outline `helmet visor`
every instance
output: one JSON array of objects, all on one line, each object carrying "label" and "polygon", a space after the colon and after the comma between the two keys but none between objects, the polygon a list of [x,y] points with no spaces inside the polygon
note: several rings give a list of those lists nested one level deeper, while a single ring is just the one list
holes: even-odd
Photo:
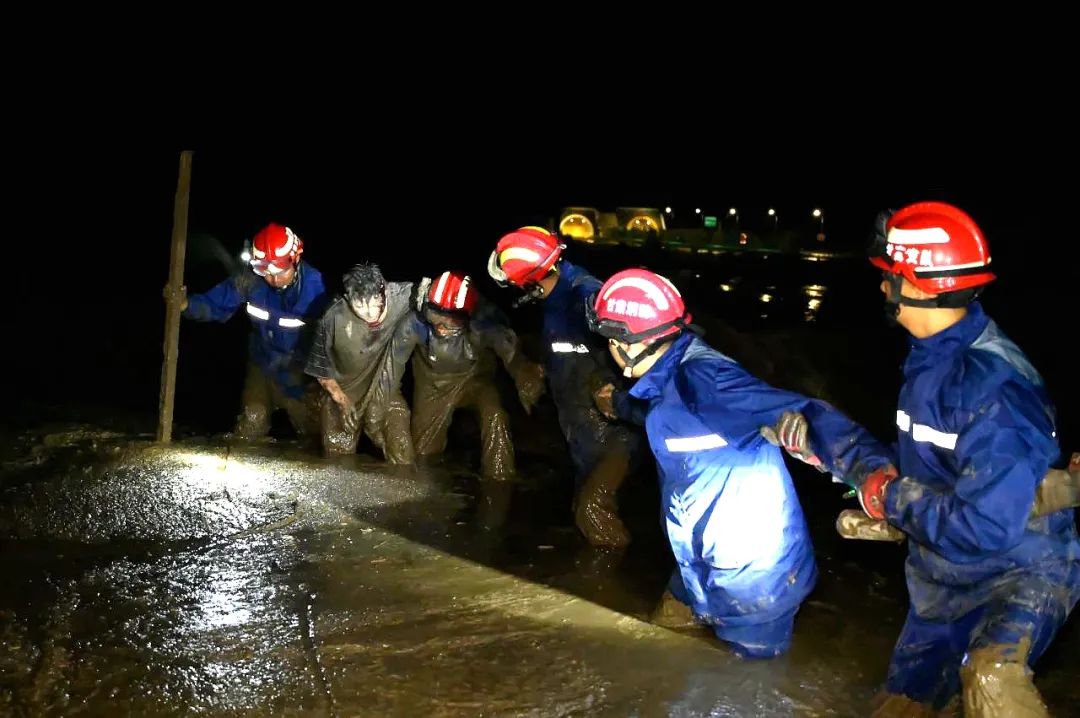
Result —
[{"label": "helmet visor", "polygon": [[597,295],[594,294],[586,303],[586,320],[588,328],[593,332],[607,339],[613,339],[630,343],[632,335],[626,323],[612,319],[599,317],[595,309]]}]

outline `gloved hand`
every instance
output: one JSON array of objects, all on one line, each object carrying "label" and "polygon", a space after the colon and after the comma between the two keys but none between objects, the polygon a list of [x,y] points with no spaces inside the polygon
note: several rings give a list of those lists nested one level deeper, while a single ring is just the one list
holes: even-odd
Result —
[{"label": "gloved hand", "polygon": [[361,425],[361,413],[354,404],[349,406],[339,406],[343,425],[345,429],[351,433],[356,433],[359,429]]},{"label": "gloved hand", "polygon": [[761,427],[760,432],[763,437],[772,444],[782,447],[788,454],[801,461],[815,467],[822,468],[821,459],[815,455],[809,445],[807,420],[801,413],[793,412],[784,412],[781,416],[775,427]]},{"label": "gloved hand", "polygon": [[542,365],[531,362],[524,362],[516,373],[515,382],[520,402],[528,415],[532,410],[545,390],[545,372]]},{"label": "gloved hand", "polygon": [[[1074,453],[1069,466],[1064,470],[1051,469],[1037,487],[1034,506],[1030,516],[1035,517],[1047,515],[1064,509],[1080,507],[1080,453]],[[872,520],[867,518],[870,514],[864,505],[865,516],[853,510],[844,510],[839,516],[836,523],[837,530],[844,538],[893,541],[901,541],[904,537],[903,533],[883,520]],[[858,495],[863,503],[863,495],[861,490]],[[880,494],[884,496],[884,486]]]},{"label": "gloved hand", "polygon": [[1041,516],[1065,509],[1080,506],[1080,453],[1074,453],[1068,467],[1064,470],[1051,469],[1037,487],[1032,516]]},{"label": "gloved hand", "polygon": [[174,291],[172,286],[167,284],[163,289],[163,297],[167,303],[178,303],[180,311],[186,310],[189,304],[186,292],[186,286],[182,286],[177,290]]},{"label": "gloved hand", "polygon": [[850,539],[870,540],[900,542],[907,537],[901,530],[891,525],[886,520],[875,520],[869,517],[864,511],[855,509],[845,509],[839,515],[835,524],[837,531],[842,537]]},{"label": "gloved hand", "polygon": [[613,398],[615,389],[614,384],[607,383],[593,391],[593,401],[598,411],[606,418],[612,420],[616,420],[619,418],[615,411]]},{"label": "gloved hand", "polygon": [[877,520],[882,520],[886,519],[885,506],[886,489],[889,483],[898,477],[898,471],[891,465],[887,464],[872,471],[863,479],[856,488],[856,494],[865,513],[871,518]]}]

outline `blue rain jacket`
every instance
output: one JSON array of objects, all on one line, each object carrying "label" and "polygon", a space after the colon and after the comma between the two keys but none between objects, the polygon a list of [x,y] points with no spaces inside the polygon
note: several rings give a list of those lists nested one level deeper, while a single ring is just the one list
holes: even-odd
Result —
[{"label": "blue rain jacket", "polygon": [[242,306],[251,320],[253,329],[249,342],[249,358],[289,397],[300,398],[307,383],[303,370],[311,332],[329,302],[321,273],[306,262],[299,262],[297,278],[286,289],[276,290],[259,277],[249,272],[239,274],[220,283],[206,293],[188,296],[189,304],[183,316],[198,321],[226,322]]},{"label": "blue rain jacket", "polygon": [[902,478],[889,484],[886,499],[887,519],[909,535],[908,580],[913,606],[921,617],[951,621],[985,602],[1020,569],[1039,572],[1075,594],[1080,548],[1071,509],[1035,519],[1030,518],[1037,486],[1048,469],[1059,461],[1054,411],[1041,378],[1018,347],[1002,333],[977,302],[972,304],[964,320],[926,339],[912,339],[897,410],[897,467]]},{"label": "blue rain jacket", "polygon": [[928,338],[912,339],[896,416],[898,435],[896,465],[902,478],[889,484],[886,495],[887,519],[907,533],[909,554],[906,569],[911,606],[890,665],[886,690],[941,708],[961,689],[959,668],[965,651],[988,647],[1025,653],[1028,666],[1042,655],[1080,597],[1080,549],[1072,510],[1030,519],[1038,482],[1061,457],[1055,434],[1054,411],[1041,378],[1018,348],[974,302],[961,322]]},{"label": "blue rain jacket", "polygon": [[595,408],[590,390],[596,374],[617,385],[619,381],[614,373],[606,347],[606,341],[588,329],[585,311],[586,301],[602,287],[601,282],[581,268],[563,259],[559,266],[559,279],[549,296],[541,302],[543,315],[542,346],[549,389],[557,409],[560,426],[566,438],[580,480],[589,473],[606,451],[614,449],[624,451],[633,458],[641,444],[638,434],[629,427],[605,420]]},{"label": "blue rain jacket", "polygon": [[760,427],[774,424],[783,410],[805,411],[814,402],[797,394],[776,389],[750,375],[741,366],[690,334],[683,334],[629,392],[633,398],[647,402],[645,423],[648,439],[656,459],[660,481],[664,525],[682,577],[685,597],[696,615],[714,625],[734,627],[768,623],[794,612],[816,583],[817,570],[805,519],[780,449],[761,438]]}]

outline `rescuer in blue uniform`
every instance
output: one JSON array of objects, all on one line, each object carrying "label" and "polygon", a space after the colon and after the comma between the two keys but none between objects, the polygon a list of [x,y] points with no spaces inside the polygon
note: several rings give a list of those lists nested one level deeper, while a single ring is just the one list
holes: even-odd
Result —
[{"label": "rescuer in blue uniform", "polygon": [[706,624],[741,657],[770,658],[789,649],[797,609],[815,585],[817,569],[805,519],[781,451],[762,437],[759,427],[777,421],[784,410],[836,416],[836,431],[859,428],[826,404],[769,386],[687,330],[691,318],[677,289],[665,278],[643,269],[629,269],[610,277],[590,303],[589,323],[594,332],[608,339],[611,355],[626,377],[637,381],[622,400],[607,387],[594,394],[601,411],[630,420],[643,418],[660,479],[662,520],[678,568],[652,620],[670,627],[692,621]]},{"label": "rescuer in blue uniform", "polygon": [[512,285],[526,291],[519,303],[535,299],[542,301],[543,318],[542,339],[545,372],[560,424],[576,471],[575,524],[592,545],[613,548],[626,546],[631,536],[618,515],[616,493],[640,456],[640,434],[627,424],[609,421],[598,412],[592,400],[592,388],[615,380],[601,342],[589,332],[585,319],[585,303],[601,284],[586,271],[560,257],[565,246],[546,230],[536,227],[525,227],[501,237],[489,261],[488,272],[501,286]]},{"label": "rescuer in blue uniform", "polygon": [[206,293],[193,295],[182,300],[183,316],[198,321],[226,322],[243,306],[252,324],[247,371],[242,398],[243,407],[234,432],[239,438],[251,440],[264,436],[269,430],[271,415],[275,409],[285,409],[298,435],[311,436],[318,434],[317,404],[319,387],[303,373],[311,330],[325,309],[328,299],[322,276],[318,270],[301,260],[303,242],[289,227],[272,223],[261,229],[252,242],[251,272],[243,272],[220,283]]},{"label": "rescuer in blue uniform", "polygon": [[1040,375],[1018,348],[985,313],[975,298],[992,279],[990,253],[982,231],[964,211],[942,202],[921,202],[881,216],[870,261],[883,272],[888,316],[912,335],[896,416],[898,440],[894,450],[882,447],[836,459],[841,437],[813,416],[785,415],[772,431],[784,448],[797,458],[823,464],[854,487],[868,516],[886,521],[907,534],[909,549],[906,571],[911,607],[894,651],[878,715],[931,715],[962,696],[965,716],[1046,716],[1046,709],[1032,681],[1031,665],[1042,655],[1080,596],[1080,545],[1070,505],[1075,504],[1076,466],[1068,473],[1073,497],[1047,492],[1047,470],[1060,461],[1053,408]]}]

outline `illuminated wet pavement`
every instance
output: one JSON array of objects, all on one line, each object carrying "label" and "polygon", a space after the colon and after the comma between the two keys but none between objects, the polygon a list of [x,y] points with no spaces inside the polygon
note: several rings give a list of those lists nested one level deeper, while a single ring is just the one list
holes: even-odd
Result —
[{"label": "illuminated wet pavement", "polygon": [[[256,715],[549,716],[554,715],[677,716],[865,716],[904,614],[899,548],[874,544],[849,549],[816,528],[822,583],[800,613],[791,655],[767,662],[739,661],[703,633],[674,633],[642,621],[662,590],[668,563],[661,543],[646,535],[621,555],[587,549],[569,525],[549,525],[554,500],[543,469],[516,488],[503,529],[481,529],[474,480],[444,467],[417,474],[394,473],[359,459],[346,467],[311,459],[293,447],[230,448],[222,444],[182,443],[169,450],[85,428],[32,439],[5,468],[0,521],[4,583],[0,589],[0,712],[13,715]],[[1038,683],[1056,710],[1080,704],[1074,652],[1079,633],[1073,620],[1041,668]]]}]

